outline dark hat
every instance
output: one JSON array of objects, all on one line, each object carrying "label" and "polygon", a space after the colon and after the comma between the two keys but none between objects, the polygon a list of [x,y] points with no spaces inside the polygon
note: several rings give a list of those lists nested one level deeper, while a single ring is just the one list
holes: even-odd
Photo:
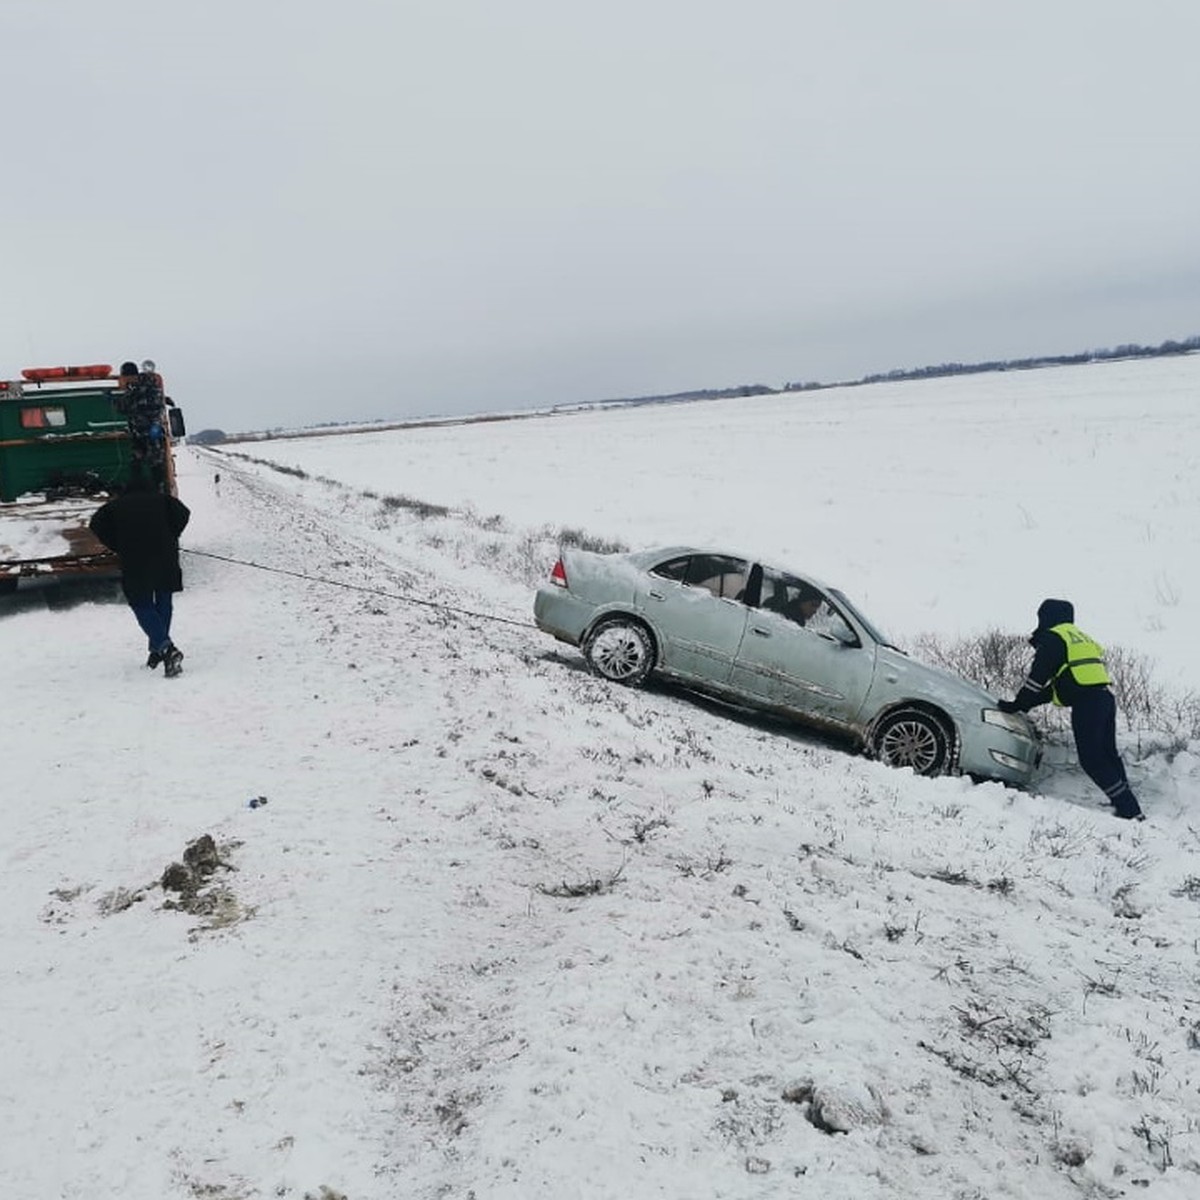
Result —
[{"label": "dark hat", "polygon": [[128,375],[137,375],[139,372],[136,363],[130,361],[122,362],[119,374],[123,376]]},{"label": "dark hat", "polygon": [[1037,611],[1038,623],[1038,629],[1045,629],[1066,623],[1074,623],[1074,608],[1072,603],[1067,600],[1047,598],[1041,603]]}]

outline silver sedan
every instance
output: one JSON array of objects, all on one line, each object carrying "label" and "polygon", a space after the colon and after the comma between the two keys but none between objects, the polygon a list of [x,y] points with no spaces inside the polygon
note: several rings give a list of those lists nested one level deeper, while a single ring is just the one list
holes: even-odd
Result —
[{"label": "silver sedan", "polygon": [[930,776],[954,772],[1024,786],[1035,770],[1040,752],[1036,735],[1024,715],[1000,713],[993,697],[977,686],[944,670],[916,662],[895,646],[838,590],[808,577],[719,550],[673,547],[626,554],[600,554],[567,548],[537,593],[534,606],[536,625],[559,640],[580,647],[591,669],[612,682],[637,686],[654,673],[716,696],[845,736],[884,763]]}]

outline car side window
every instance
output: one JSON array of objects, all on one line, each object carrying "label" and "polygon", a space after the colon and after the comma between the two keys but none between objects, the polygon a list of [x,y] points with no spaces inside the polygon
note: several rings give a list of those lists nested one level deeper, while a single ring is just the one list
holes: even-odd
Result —
[{"label": "car side window", "polygon": [[857,636],[847,621],[828,599],[825,599],[811,618],[806,622],[805,627],[815,633],[828,637],[845,644],[858,644]]},{"label": "car side window", "polygon": [[657,565],[650,569],[651,574],[681,583],[685,580],[691,556],[682,556]]},{"label": "car side window", "polygon": [[651,574],[678,582],[686,586],[703,589],[718,598],[743,601],[750,573],[750,564],[745,560],[725,555],[691,555],[670,559],[649,569]]},{"label": "car side window", "polygon": [[689,586],[706,589],[715,597],[743,601],[751,564],[744,560],[723,555],[697,555],[692,557],[684,582]]},{"label": "car side window", "polygon": [[764,568],[759,604],[760,609],[776,613],[785,619],[802,626],[812,617],[824,599],[821,593],[796,577],[768,568]]},{"label": "car side window", "polygon": [[764,567],[759,605],[759,609],[776,613],[782,618],[817,634],[821,634],[841,640],[852,638],[854,633],[827,596],[816,587],[794,576]]}]

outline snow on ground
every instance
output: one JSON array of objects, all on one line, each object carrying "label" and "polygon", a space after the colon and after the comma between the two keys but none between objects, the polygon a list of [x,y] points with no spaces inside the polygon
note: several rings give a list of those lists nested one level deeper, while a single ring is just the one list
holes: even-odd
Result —
[{"label": "snow on ground", "polygon": [[[1027,627],[1043,594],[1073,597],[1086,629],[1145,654],[1195,656],[1194,488],[1182,460],[1195,418],[1182,401],[1199,359],[501,423],[253,446],[310,472],[308,479],[211,451],[181,454],[181,492],[194,513],[174,634],[187,656],[179,681],[148,672],[133,619],[111,588],[24,591],[2,602],[0,648],[14,712],[2,821],[4,1075],[0,1084],[0,1173],[14,1196],[71,1198],[618,1198],[1192,1196],[1200,1173],[1200,996],[1196,992],[1200,743],[1142,756],[1132,734],[1125,747],[1148,821],[1133,828],[1110,817],[1062,744],[1030,793],[890,771],[815,738],[666,689],[614,690],[530,626],[531,582],[547,572],[563,525],[641,545],[675,538],[724,540],[843,583],[878,621],[904,635]],[[201,834],[212,834],[223,861],[186,912],[158,880]]]}]

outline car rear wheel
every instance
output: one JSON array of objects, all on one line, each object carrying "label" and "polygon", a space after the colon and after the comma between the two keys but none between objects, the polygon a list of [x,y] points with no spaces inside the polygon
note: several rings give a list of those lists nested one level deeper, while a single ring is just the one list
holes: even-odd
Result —
[{"label": "car rear wheel", "polygon": [[949,767],[951,739],[943,722],[928,712],[916,709],[903,709],[889,715],[880,722],[873,735],[872,749],[875,756],[887,766],[911,768],[917,775],[936,776],[944,773]]},{"label": "car rear wheel", "polygon": [[584,647],[584,654],[592,670],[605,679],[629,686],[638,686],[646,679],[653,667],[655,656],[653,642],[648,630],[640,622],[625,618],[614,618],[599,624],[587,637]]}]

